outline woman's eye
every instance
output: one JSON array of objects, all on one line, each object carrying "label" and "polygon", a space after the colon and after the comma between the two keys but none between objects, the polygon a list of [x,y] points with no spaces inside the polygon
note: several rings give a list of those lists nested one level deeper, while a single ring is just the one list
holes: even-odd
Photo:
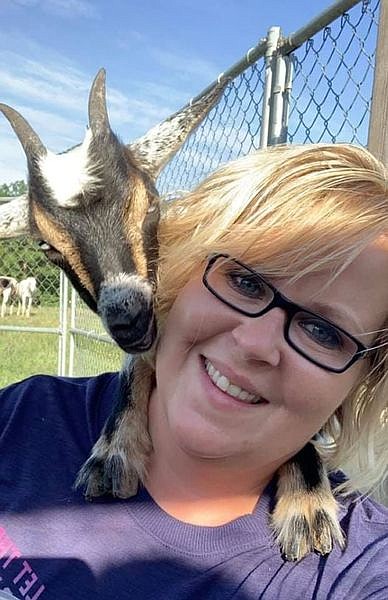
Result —
[{"label": "woman's eye", "polygon": [[262,299],[266,294],[266,289],[264,285],[260,279],[253,274],[249,274],[245,273],[243,274],[236,272],[230,272],[226,274],[230,286],[245,296],[256,299]]},{"label": "woman's eye", "polygon": [[312,319],[308,320],[299,321],[299,325],[312,340],[328,349],[338,350],[343,348],[343,340],[340,332],[334,327],[324,321]]}]

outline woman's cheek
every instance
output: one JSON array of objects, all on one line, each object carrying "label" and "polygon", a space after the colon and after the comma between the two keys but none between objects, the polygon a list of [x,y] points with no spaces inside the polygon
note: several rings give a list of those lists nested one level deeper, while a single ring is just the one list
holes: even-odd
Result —
[{"label": "woman's cheek", "polygon": [[323,371],[320,373],[299,373],[295,376],[287,378],[288,383],[288,391],[284,395],[285,403],[290,411],[298,415],[303,419],[309,420],[317,426],[321,427],[343,401],[354,384],[354,379],[349,377],[341,378],[341,375],[330,374]]}]

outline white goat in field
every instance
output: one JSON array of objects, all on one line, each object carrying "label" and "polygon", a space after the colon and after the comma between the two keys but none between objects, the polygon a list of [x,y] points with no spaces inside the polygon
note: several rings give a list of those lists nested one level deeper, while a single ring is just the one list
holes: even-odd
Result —
[{"label": "white goat in field", "polygon": [[[17,281],[14,277],[2,276],[0,278],[0,297],[2,297],[2,301],[0,314],[1,318],[5,318],[6,308],[8,303],[16,291]],[[10,306],[12,307],[12,303]]]},{"label": "white goat in field", "polygon": [[15,294],[17,298],[18,306],[17,311],[17,315],[29,317],[30,315],[33,297],[36,291],[37,287],[37,280],[33,277],[29,277],[17,283],[16,282]]}]

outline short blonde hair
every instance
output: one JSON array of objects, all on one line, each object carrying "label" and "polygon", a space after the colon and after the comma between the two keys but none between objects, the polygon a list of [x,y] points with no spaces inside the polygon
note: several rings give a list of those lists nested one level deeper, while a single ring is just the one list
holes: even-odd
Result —
[{"label": "short blonde hair", "polygon": [[[179,292],[210,254],[217,252],[225,253],[259,266],[263,274],[295,279],[327,268],[334,278],[377,236],[388,233],[388,181],[386,168],[365,149],[349,145],[332,145],[279,146],[260,151],[227,164],[215,172],[187,196],[164,206],[160,228],[160,261],[156,309],[161,330],[167,314]],[[388,459],[388,439],[384,418],[388,411],[388,351],[384,346],[374,357],[367,374],[355,387],[341,406],[323,427],[324,438],[332,443],[315,442],[332,471],[342,467],[351,461],[354,473],[342,491],[360,490],[368,493],[386,476]]]}]

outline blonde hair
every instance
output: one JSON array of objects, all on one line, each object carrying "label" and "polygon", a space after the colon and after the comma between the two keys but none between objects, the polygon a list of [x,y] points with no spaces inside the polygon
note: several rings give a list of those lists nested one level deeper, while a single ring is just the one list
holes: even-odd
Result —
[{"label": "blonde hair", "polygon": [[[161,330],[172,305],[179,292],[211,253],[224,252],[252,264],[259,265],[262,273],[295,279],[325,269],[335,278],[371,241],[388,232],[388,204],[387,173],[383,165],[366,150],[354,145],[328,145],[280,146],[257,152],[227,164],[210,176],[195,190],[183,198],[164,206],[160,228],[160,260],[156,309]],[[388,410],[388,347],[383,347],[374,356],[368,372],[347,397],[341,406],[323,427],[323,440],[315,442],[330,470],[344,468],[350,461],[352,465],[349,482],[341,488],[344,493],[354,490],[369,492],[387,475],[388,439],[384,418]]]}]

